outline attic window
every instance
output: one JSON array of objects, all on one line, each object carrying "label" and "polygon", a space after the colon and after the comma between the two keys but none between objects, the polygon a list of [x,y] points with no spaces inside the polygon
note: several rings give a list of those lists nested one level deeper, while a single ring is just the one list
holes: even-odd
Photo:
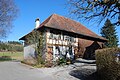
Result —
[{"label": "attic window", "polygon": [[64,38],[65,41],[69,41],[69,36],[65,35]]},{"label": "attic window", "polygon": [[60,32],[55,32],[57,31],[50,30],[50,34],[49,38],[52,39],[57,39],[55,40],[61,39],[61,35]]},{"label": "attic window", "polygon": [[53,39],[53,33],[50,33],[49,39]]},{"label": "attic window", "polygon": [[74,37],[70,37],[70,42],[74,42]]},{"label": "attic window", "polygon": [[58,39],[61,39],[61,35],[59,33],[58,35]]},{"label": "attic window", "polygon": [[53,36],[54,37],[52,38],[57,40],[58,39],[58,35],[54,34]]}]

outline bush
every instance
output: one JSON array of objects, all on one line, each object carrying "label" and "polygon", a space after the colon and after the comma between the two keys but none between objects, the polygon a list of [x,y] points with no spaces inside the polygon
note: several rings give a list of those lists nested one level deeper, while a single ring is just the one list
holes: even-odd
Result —
[{"label": "bush", "polygon": [[50,61],[45,61],[45,67],[52,67],[53,65],[54,64]]},{"label": "bush", "polygon": [[94,53],[96,54],[96,59],[97,71],[100,78],[100,80],[120,80],[120,62],[116,62],[116,58],[115,54],[120,52],[120,48],[109,48],[105,49],[98,50]]},{"label": "bush", "polygon": [[1,56],[0,59],[0,61],[11,61],[12,60],[11,56]]},{"label": "bush", "polygon": [[36,61],[32,59],[25,59],[20,62],[31,66],[35,66],[36,65]]},{"label": "bush", "polygon": [[60,58],[58,61],[58,65],[66,65],[67,62],[65,58]]}]

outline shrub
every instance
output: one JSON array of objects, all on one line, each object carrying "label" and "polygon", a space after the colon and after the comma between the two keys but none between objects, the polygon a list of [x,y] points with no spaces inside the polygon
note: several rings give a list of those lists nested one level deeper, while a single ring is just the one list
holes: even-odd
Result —
[{"label": "shrub", "polygon": [[45,67],[52,67],[53,65],[54,64],[50,61],[45,61]]},{"label": "shrub", "polygon": [[120,78],[120,62],[116,62],[116,58],[115,54],[120,52],[120,48],[109,48],[105,49],[98,50],[94,53],[96,54],[96,59],[97,71],[100,78],[100,80],[119,80]]},{"label": "shrub", "polygon": [[36,60],[32,59],[25,59],[21,61],[21,63],[26,64],[32,66],[36,66]]},{"label": "shrub", "polygon": [[0,59],[0,61],[11,61],[12,60],[11,56],[1,56]]},{"label": "shrub", "polygon": [[66,65],[67,61],[65,58],[60,58],[58,61],[58,65]]}]

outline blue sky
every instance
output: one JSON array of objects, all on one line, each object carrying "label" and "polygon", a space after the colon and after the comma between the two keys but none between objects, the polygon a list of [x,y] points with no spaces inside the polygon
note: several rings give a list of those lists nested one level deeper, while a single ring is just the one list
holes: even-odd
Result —
[{"label": "blue sky", "polygon": [[[69,16],[68,8],[66,8],[66,4],[65,6],[67,0],[15,0],[15,2],[19,9],[19,13],[17,19],[13,22],[14,26],[11,31],[11,32],[6,40],[8,41],[9,40],[16,41],[20,40],[18,39],[23,36],[29,32],[33,29],[34,29],[35,25],[35,19],[39,17],[40,18],[40,22],[42,22],[47,18],[54,13],[64,16]],[[95,27],[97,26],[89,23],[88,25],[88,22],[85,21],[81,23],[91,30],[99,35],[101,26],[97,27]],[[117,30],[118,34],[117,34],[119,37],[119,42],[120,40],[120,27],[117,27]]]}]

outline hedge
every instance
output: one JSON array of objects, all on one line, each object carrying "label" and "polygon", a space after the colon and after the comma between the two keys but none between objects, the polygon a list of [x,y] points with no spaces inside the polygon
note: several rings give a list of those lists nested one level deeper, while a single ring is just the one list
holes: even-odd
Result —
[{"label": "hedge", "polygon": [[109,48],[105,49],[102,49],[98,50],[95,52],[96,56],[96,60],[97,72],[100,78],[100,80],[120,80],[120,61],[118,62],[116,62],[116,58],[115,54],[118,53],[120,53],[120,48]]}]

